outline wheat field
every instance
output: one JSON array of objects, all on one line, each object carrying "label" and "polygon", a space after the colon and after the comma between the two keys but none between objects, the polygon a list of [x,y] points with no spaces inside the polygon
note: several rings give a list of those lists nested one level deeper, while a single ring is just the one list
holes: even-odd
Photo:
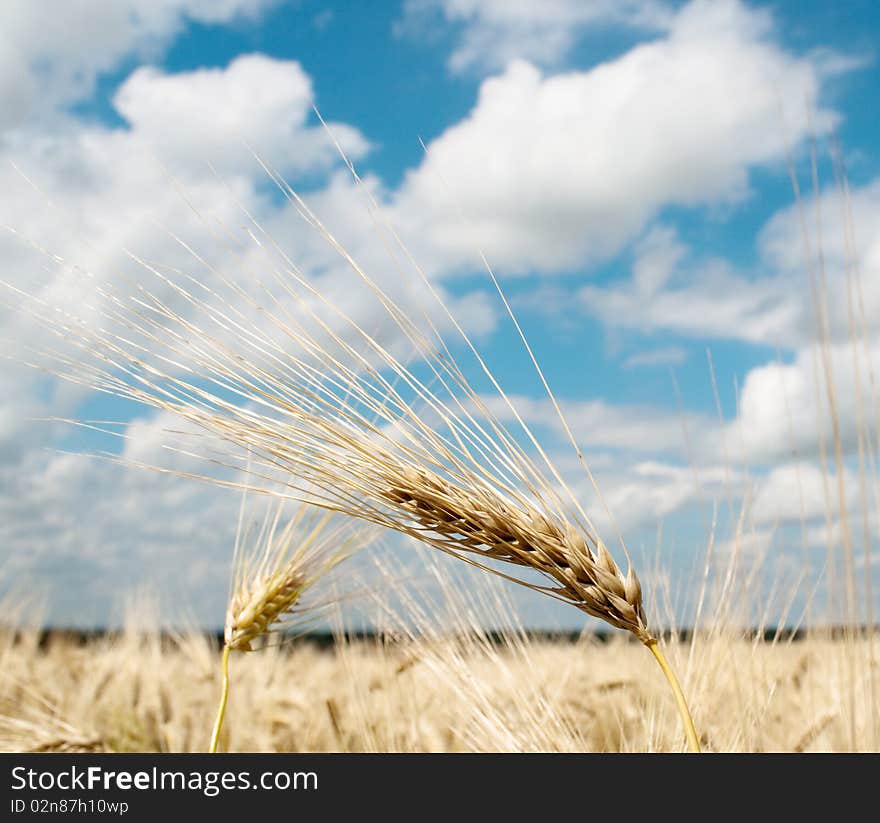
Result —
[{"label": "wheat field", "polygon": [[[246,752],[663,752],[683,750],[680,723],[661,675],[645,668],[641,645],[618,636],[604,643],[587,637],[580,641],[521,640],[491,645],[462,637],[394,642],[353,640],[322,648],[305,640],[237,658],[223,738],[224,750]],[[39,644],[37,633],[3,634],[0,742],[5,751],[204,752],[216,704],[219,654],[214,641],[198,633],[166,640],[133,632],[81,643],[59,636]],[[681,671],[705,752],[758,752],[867,751],[876,749],[877,713],[868,711],[864,692],[880,688],[880,675],[875,666],[871,683],[859,682],[854,700],[847,683],[854,657],[878,656],[878,644],[817,637],[771,644],[730,636],[697,639],[692,667],[686,665],[688,646],[675,644],[669,652]]]}]

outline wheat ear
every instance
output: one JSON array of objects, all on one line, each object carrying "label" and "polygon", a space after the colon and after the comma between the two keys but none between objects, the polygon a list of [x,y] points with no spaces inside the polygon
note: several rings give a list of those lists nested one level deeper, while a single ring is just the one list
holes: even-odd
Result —
[{"label": "wheat ear", "polygon": [[271,633],[294,630],[301,631],[313,622],[333,600],[328,594],[321,599],[313,597],[313,587],[328,576],[342,562],[371,541],[372,529],[351,529],[346,522],[333,524],[330,514],[316,514],[303,505],[280,527],[284,507],[277,504],[266,518],[254,542],[256,549],[248,552],[249,538],[242,535],[240,517],[236,543],[233,577],[227,607],[221,663],[222,685],[220,698],[208,752],[217,752],[226,710],[229,691],[229,660],[231,652],[250,652],[257,642],[265,643]]},{"label": "wheat ear", "polygon": [[[295,209],[338,254],[393,327],[413,345],[418,364],[411,367],[319,290],[250,216],[249,236],[266,255],[262,274],[248,270],[248,289],[180,241],[205,276],[164,269],[131,254],[158,289],[137,282],[132,292],[93,282],[103,321],[99,328],[66,310],[32,298],[32,308],[73,352],[51,352],[58,366],[50,371],[71,381],[166,410],[233,447],[212,461],[246,472],[251,486],[396,530],[479,567],[563,601],[630,632],[651,650],[673,689],[692,751],[699,747],[680,687],[646,622],[640,584],[628,556],[626,573],[618,566],[583,507],[569,489],[542,446],[420,268],[416,282],[429,291],[492,386],[491,397],[474,390],[427,311],[421,318],[407,311],[363,270],[291,188],[273,176]],[[515,575],[515,569],[535,570],[548,582],[544,586]],[[242,484],[206,475],[188,474],[235,487]],[[504,426],[502,414],[517,422],[513,433]],[[283,476],[283,491],[270,486]]]}]

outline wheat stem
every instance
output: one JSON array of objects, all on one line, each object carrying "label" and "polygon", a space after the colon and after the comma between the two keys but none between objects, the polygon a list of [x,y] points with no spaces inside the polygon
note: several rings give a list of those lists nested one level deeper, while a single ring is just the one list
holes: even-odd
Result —
[{"label": "wheat stem", "polygon": [[652,638],[645,644],[658,662],[673,692],[679,711],[686,735],[689,749],[692,753],[701,753],[700,745],[687,702],[680,684],[656,639]]},{"label": "wheat stem", "polygon": [[229,658],[231,649],[229,645],[224,645],[222,656],[222,690],[216,718],[212,734],[209,750],[210,753],[216,753],[227,704],[229,689]]}]

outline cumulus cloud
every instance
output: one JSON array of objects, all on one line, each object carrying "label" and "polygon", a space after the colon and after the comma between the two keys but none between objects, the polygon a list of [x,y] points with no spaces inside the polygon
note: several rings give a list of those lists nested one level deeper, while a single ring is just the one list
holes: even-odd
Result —
[{"label": "cumulus cloud", "polygon": [[[870,342],[880,330],[880,179],[844,190],[830,186],[816,198],[808,196],[773,215],[759,232],[757,243],[759,259],[755,274],[739,271],[722,259],[694,260],[692,251],[683,245],[672,227],[655,226],[637,246],[630,278],[602,286],[590,284],[577,291],[573,301],[571,291],[556,294],[554,306],[578,302],[582,311],[599,317],[606,326],[636,329],[647,332],[670,332],[689,337],[732,339],[796,350],[827,334],[835,345],[846,345],[851,337]],[[818,317],[813,294],[821,307]]]},{"label": "cumulus cloud", "polygon": [[630,455],[622,459],[620,455],[599,454],[589,462],[601,492],[601,499],[579,467],[562,459],[559,464],[565,467],[565,476],[577,499],[587,505],[589,514],[598,531],[610,545],[619,531],[626,540],[654,531],[660,522],[673,519],[682,528],[682,540],[688,540],[696,535],[694,544],[689,545],[687,553],[704,548],[711,515],[707,513],[697,527],[686,519],[688,515],[716,502],[737,500],[745,488],[744,472],[719,463],[696,466],[660,459],[652,460]]},{"label": "cumulus cloud", "polygon": [[236,522],[237,499],[230,492],[147,471],[117,466],[85,456],[31,451],[20,461],[0,468],[0,525],[5,571],[4,587],[15,593],[44,586],[47,599],[47,619],[80,626],[105,625],[112,614],[118,615],[120,594],[144,585],[162,593],[176,606],[175,620],[192,615],[207,626],[221,621]]},{"label": "cumulus cloud", "polygon": [[[279,60],[256,54],[238,57],[225,68],[212,68],[171,75],[149,67],[139,68],[126,79],[114,96],[114,106],[130,126],[129,130],[174,168],[206,174],[199,166],[207,159],[224,175],[250,164],[252,174],[256,174],[248,146],[268,165],[283,174],[319,173],[339,163],[339,154],[324,129],[311,123],[314,98],[311,80],[297,62]],[[362,158],[370,144],[358,130],[340,122],[328,124],[351,160]]]},{"label": "cumulus cloud", "polygon": [[581,34],[592,28],[619,26],[649,31],[662,30],[668,26],[673,15],[669,4],[658,0],[516,0],[406,0],[401,30],[416,36],[423,35],[429,18],[438,12],[447,24],[457,28],[458,41],[448,60],[449,69],[456,73],[471,69],[494,70],[502,68],[513,59],[520,58],[547,65],[557,64],[567,56]]},{"label": "cumulus cloud", "polygon": [[[293,318],[298,305],[272,278],[285,267],[299,263],[310,270],[327,296],[391,348],[401,348],[402,333],[397,328],[376,329],[385,313],[336,252],[271,187],[263,170],[237,139],[246,141],[280,172],[316,186],[314,205],[331,227],[352,244],[350,250],[412,312],[432,311],[434,304],[424,287],[410,289],[388,265],[387,251],[349,174],[333,174],[342,164],[321,126],[310,115],[314,90],[298,63],[247,55],[222,68],[169,75],[153,69],[137,70],[122,84],[113,100],[125,124],[116,128],[62,117],[50,131],[33,123],[8,135],[0,151],[0,222],[13,229],[0,237],[4,266],[2,303],[14,309],[0,313],[4,353],[27,362],[46,363],[76,377],[75,350],[55,338],[31,313],[31,307],[84,324],[86,329],[120,329],[107,315],[113,304],[109,294],[126,295],[144,285],[182,316],[192,317],[192,306],[159,276],[171,270],[178,281],[190,283],[181,272],[219,282],[221,272],[230,284],[264,302],[273,285],[278,310]],[[191,466],[185,454],[158,449],[181,436],[167,433],[183,427],[162,415],[143,421],[135,404],[104,401],[30,369],[5,366],[0,382],[0,439],[4,562],[12,581],[68,579],[70,586],[52,596],[51,617],[83,624],[103,620],[126,581],[149,582],[165,592],[185,590],[185,601],[222,605],[237,502],[222,490],[55,451],[58,447],[119,450],[113,441],[84,439],[62,424],[34,423],[34,416],[131,418],[122,455],[126,460],[201,472],[205,465]],[[491,332],[495,312],[481,293],[459,293],[447,301],[475,336]],[[352,157],[362,156],[369,141],[353,126],[329,124]],[[241,317],[277,342],[280,330],[259,313],[243,307]],[[181,441],[201,455],[212,447],[203,439],[194,446],[191,433]],[[250,223],[248,213],[272,234],[272,242]],[[46,347],[56,353],[40,360],[31,350]],[[93,605],[88,615],[80,612],[83,598]],[[162,351],[148,342],[147,359]],[[130,254],[156,269],[154,275]]]},{"label": "cumulus cloud", "polygon": [[859,433],[875,438],[876,377],[880,356],[880,243],[880,180],[846,190],[831,188],[821,193],[817,203],[811,196],[773,215],[758,234],[758,274],[748,275],[720,259],[696,260],[669,227],[655,227],[636,248],[633,270],[626,280],[560,291],[551,299],[555,308],[565,307],[598,316],[606,327],[631,329],[646,333],[671,333],[696,339],[727,339],[780,347],[787,355],[749,370],[742,384],[738,416],[724,435],[730,449],[744,460],[763,463],[794,454],[815,455],[822,437],[829,448],[833,442],[832,398],[841,445],[846,454],[857,448]]},{"label": "cumulus cloud", "polygon": [[[577,441],[583,446],[594,446],[603,449],[617,449],[645,454],[668,453],[683,455],[685,450],[684,430],[699,431],[701,438],[711,439],[718,426],[704,415],[684,414],[653,407],[609,403],[601,399],[589,400],[561,399],[560,407]],[[509,399],[522,419],[530,425],[554,432],[562,439],[565,432],[550,399],[513,395]],[[501,399],[488,397],[483,400],[497,417],[508,422],[515,420],[509,408]]]},{"label": "cumulus cloud", "polygon": [[[801,461],[796,463],[786,463],[775,467],[758,481],[750,511],[752,519],[759,524],[777,522],[803,522],[820,518],[826,515],[839,516],[839,504],[837,495],[838,481],[836,471],[824,470],[815,463]],[[845,490],[845,502],[849,510],[853,509],[858,497],[858,478],[854,472],[845,468],[842,479]]]},{"label": "cumulus cloud", "polygon": [[122,60],[134,56],[142,59],[154,56],[190,21],[206,24],[228,24],[239,19],[255,18],[278,0],[130,0],[81,0],[75,3],[55,2],[49,7],[24,0],[7,0],[0,8],[0,29],[3,33],[5,46],[0,52],[0,131],[51,115],[54,110],[87,97],[101,74],[115,69]]},{"label": "cumulus cloud", "polygon": [[[602,489],[603,496],[618,527],[625,530],[633,529],[637,526],[654,523],[665,518],[688,503],[699,499],[699,491],[692,468],[652,462],[643,462],[635,465],[630,476],[609,482]],[[605,518],[596,506],[599,523]]]},{"label": "cumulus cloud", "polygon": [[[860,186],[828,186],[816,197],[810,195],[774,215],[763,228],[758,238],[759,250],[766,265],[788,283],[802,284],[802,288],[792,291],[792,297],[799,296],[802,301],[811,300],[808,284],[810,275],[814,277],[827,314],[828,333],[835,342],[847,341],[854,332],[856,337],[880,333],[880,177]],[[816,335],[810,328],[802,335],[805,339]]]},{"label": "cumulus cloud", "polygon": [[[662,207],[736,203],[748,194],[751,169],[784,160],[786,131],[780,118],[780,104],[796,112],[815,111],[814,126],[821,132],[835,122],[837,116],[821,104],[822,74],[818,65],[781,47],[768,17],[733,0],[709,4],[696,0],[680,10],[665,36],[643,44],[590,70],[546,75],[525,60],[513,61],[502,74],[483,81],[476,104],[467,117],[430,142],[423,164],[409,173],[395,199],[396,217],[422,259],[443,271],[475,266],[477,248],[505,273],[564,270],[611,257],[636,237]],[[790,118],[787,135],[796,142],[808,134],[805,118]]]},{"label": "cumulus cloud", "polygon": [[[185,73],[171,77],[147,70],[136,72],[122,87],[116,98],[121,113],[131,118],[126,126],[113,128],[67,121],[65,129],[8,142],[0,157],[0,180],[5,194],[0,204],[0,223],[10,228],[0,239],[4,262],[3,281],[92,328],[106,322],[109,289],[124,295],[143,283],[177,311],[189,310],[183,297],[129,255],[135,255],[152,265],[203,276],[213,267],[223,266],[226,276],[253,289],[259,284],[239,261],[253,242],[240,228],[249,221],[243,208],[258,220],[268,219],[280,209],[267,196],[267,176],[230,131],[240,122],[239,135],[251,141],[258,151],[264,143],[268,160],[282,173],[326,175],[337,159],[319,124],[305,122],[313,97],[310,83],[297,63],[244,56],[223,69]],[[2,335],[22,353],[27,349],[62,346],[25,312],[2,314]],[[197,127],[196,122],[227,123],[231,147]],[[365,147],[366,141],[354,128],[341,127],[351,143]],[[4,302],[17,302],[17,295],[4,291]],[[175,118],[185,119],[180,131],[171,127]],[[292,110],[286,119],[278,116],[281,107]],[[166,106],[157,105],[157,94],[165,96]],[[200,160],[213,161],[217,174]]]},{"label": "cumulus cloud", "polygon": [[753,556],[763,557],[767,555],[776,543],[779,536],[775,529],[751,530],[745,531],[739,531],[732,536],[719,541],[716,545],[716,552],[723,557],[728,556],[740,557],[745,556]]},{"label": "cumulus cloud", "polygon": [[727,435],[729,442],[741,444],[747,460],[767,462],[794,453],[809,455],[817,454],[823,437],[826,450],[833,449],[836,435],[844,453],[852,453],[857,445],[860,432],[871,440],[876,439],[876,423],[872,410],[876,408],[875,388],[870,385],[870,371],[880,360],[880,345],[876,341],[868,348],[839,344],[800,350],[792,361],[787,363],[772,362],[749,371],[742,386],[738,417],[730,426]]},{"label": "cumulus cloud", "polygon": [[[836,521],[841,517],[837,473],[833,458],[833,431],[828,419],[817,419],[815,391],[809,356],[788,364],[773,364],[750,371],[743,387],[738,418],[724,425],[710,416],[594,401],[562,401],[562,410],[598,481],[602,492],[621,528],[634,529],[678,511],[693,503],[743,499],[749,523],[762,532],[768,524],[812,523],[828,514]],[[565,433],[549,400],[512,396],[511,400],[524,421],[537,430],[542,441],[554,444],[558,463],[582,500],[595,500],[595,491],[577,479],[582,467],[565,451]],[[854,454],[859,428],[869,439],[868,448],[876,439],[867,396],[860,413],[854,396],[848,394],[838,403],[844,454]],[[863,480],[849,457],[841,473],[845,507],[852,518],[859,518]],[[490,399],[487,404],[499,418],[512,425],[513,416],[502,402]],[[840,367],[838,391],[846,395],[846,356],[852,352],[836,352]],[[819,425],[826,440],[827,466],[817,462]],[[598,502],[593,502],[591,512],[607,529],[610,524]]]},{"label": "cumulus cloud", "polygon": [[[347,172],[333,172],[342,162],[322,126],[308,120],[313,98],[311,83],[297,63],[245,55],[223,68],[166,75],[153,70],[138,70],[121,87],[114,99],[128,122],[122,128],[71,125],[69,130],[10,146],[0,159],[12,160],[31,177],[27,180],[10,164],[0,165],[0,177],[7,195],[0,204],[0,221],[15,230],[0,238],[5,263],[3,280],[93,326],[101,322],[108,287],[123,294],[143,282],[173,309],[185,315],[193,310],[184,297],[138,262],[157,267],[157,272],[184,271],[197,277],[223,277],[259,302],[270,288],[280,310],[302,317],[303,311],[273,278],[293,264],[309,272],[326,296],[369,332],[387,326],[383,342],[394,348],[403,334],[389,323],[386,313],[330,242],[299,216],[299,207],[280,198],[262,168],[235,137],[247,140],[269,165],[294,180],[302,176],[322,184],[310,195],[310,204],[355,259],[406,309],[417,315],[437,308],[415,272],[389,267],[387,239],[365,206],[367,193],[383,198],[379,181],[368,176],[359,188]],[[446,297],[477,337],[493,329],[495,312],[481,292]],[[4,330],[10,338],[45,343],[45,335],[31,319],[15,314],[4,317]],[[352,126],[329,124],[354,158],[367,149],[368,141]],[[248,318],[277,339],[279,331],[254,311]]]},{"label": "cumulus cloud", "polygon": [[689,258],[689,250],[679,240],[676,232],[667,226],[652,230],[636,247],[632,275],[629,279],[607,285],[585,285],[574,294],[559,298],[579,307],[582,312],[598,317],[606,327],[632,329],[645,333],[666,332],[701,339],[731,339],[776,346],[792,346],[803,340],[810,312],[803,290],[794,290],[792,276],[749,276],[718,257],[695,262]]}]

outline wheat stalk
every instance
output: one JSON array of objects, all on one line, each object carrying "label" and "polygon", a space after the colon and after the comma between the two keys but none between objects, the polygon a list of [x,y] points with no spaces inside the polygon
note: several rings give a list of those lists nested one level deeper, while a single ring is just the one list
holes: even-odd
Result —
[{"label": "wheat stalk", "polygon": [[[32,309],[73,352],[55,350],[53,373],[86,386],[172,412],[235,447],[212,461],[247,473],[246,484],[210,477],[216,483],[249,487],[347,514],[410,536],[479,567],[570,604],[636,636],[653,653],[673,689],[692,751],[700,748],[680,686],[647,624],[639,581],[627,555],[626,573],[618,566],[589,517],[426,276],[416,265],[416,282],[436,298],[442,320],[453,327],[496,392],[492,401],[475,391],[429,315],[412,316],[372,279],[326,228],[294,190],[266,169],[298,212],[338,254],[397,329],[414,345],[417,367],[411,367],[320,292],[251,217],[249,235],[265,255],[263,274],[252,273],[254,288],[247,289],[183,243],[204,276],[164,269],[130,254],[159,288],[136,283],[132,292],[93,282],[104,324],[98,329],[65,309],[31,298]],[[281,607],[298,582],[277,580],[273,602]],[[539,573],[547,581],[542,585],[515,574],[515,567]],[[516,435],[507,429],[490,403],[517,421]],[[185,318],[176,307],[183,304],[193,316]],[[285,484],[281,492],[272,487],[280,476]],[[538,454],[533,459],[520,440]],[[551,393],[562,422],[574,440]],[[394,233],[391,239],[408,254]]]},{"label": "wheat stalk", "polygon": [[346,523],[332,523],[330,514],[316,515],[303,505],[281,526],[284,504],[278,504],[265,518],[252,546],[248,535],[243,535],[241,516],[237,533],[232,577],[224,627],[224,643],[221,660],[222,682],[221,694],[209,746],[210,753],[216,752],[226,712],[229,690],[229,659],[232,651],[251,652],[257,643],[265,643],[272,633],[301,631],[313,622],[334,599],[326,595],[321,600],[311,597],[314,585],[323,580],[344,561],[370,542],[373,530],[365,528],[352,530]]}]

